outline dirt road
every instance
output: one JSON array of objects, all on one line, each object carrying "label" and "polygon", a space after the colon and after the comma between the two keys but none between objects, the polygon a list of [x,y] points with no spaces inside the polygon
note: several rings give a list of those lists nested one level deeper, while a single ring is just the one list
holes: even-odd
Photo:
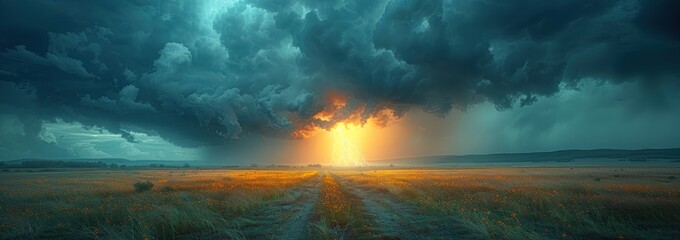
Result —
[{"label": "dirt road", "polygon": [[274,201],[266,206],[263,210],[258,212],[252,216],[248,217],[246,221],[248,225],[240,226],[246,239],[283,239],[287,240],[302,239],[313,239],[310,233],[312,211],[319,195],[320,183],[321,176],[318,176],[298,187],[292,190],[290,194]]},{"label": "dirt road", "polygon": [[[450,239],[454,237],[458,238],[462,237],[454,228],[452,224],[453,220],[444,218],[429,218],[418,213],[416,209],[406,204],[401,203],[389,194],[365,188],[341,176],[331,174],[340,184],[344,188],[361,199],[362,208],[375,224],[372,228],[376,231],[370,238],[383,239]],[[319,199],[319,194],[324,173],[298,187],[292,190],[290,194],[274,201],[255,214],[240,220],[241,224],[240,229],[245,239],[318,239],[313,230],[315,222],[314,217],[315,208]],[[361,236],[353,236],[349,237],[365,239]]]},{"label": "dirt road", "polygon": [[366,210],[370,216],[374,218],[378,225],[377,228],[385,237],[400,239],[465,239],[453,226],[453,219],[435,218],[427,217],[418,213],[418,211],[409,205],[398,202],[394,197],[386,193],[365,188],[340,176],[336,176],[343,186],[361,198]]}]

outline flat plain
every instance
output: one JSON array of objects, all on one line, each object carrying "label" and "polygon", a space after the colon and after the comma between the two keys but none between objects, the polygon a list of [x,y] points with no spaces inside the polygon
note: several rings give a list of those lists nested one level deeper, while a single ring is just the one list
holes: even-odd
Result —
[{"label": "flat plain", "polygon": [[[680,172],[679,168],[625,168],[603,167],[572,168],[566,167],[550,168],[325,168],[298,167],[285,169],[158,169],[138,168],[99,170],[10,171],[0,173],[0,239],[680,239],[680,180],[675,179]],[[154,186],[134,187],[148,182]]]}]

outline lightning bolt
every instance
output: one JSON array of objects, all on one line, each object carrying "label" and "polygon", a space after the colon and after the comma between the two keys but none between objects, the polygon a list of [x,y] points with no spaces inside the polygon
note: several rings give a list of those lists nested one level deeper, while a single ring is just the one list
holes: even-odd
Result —
[{"label": "lightning bolt", "polygon": [[346,126],[345,124],[337,124],[332,130],[332,134],[334,138],[333,153],[332,158],[334,165],[343,166],[363,166],[367,164],[363,156],[356,147],[345,134]]}]

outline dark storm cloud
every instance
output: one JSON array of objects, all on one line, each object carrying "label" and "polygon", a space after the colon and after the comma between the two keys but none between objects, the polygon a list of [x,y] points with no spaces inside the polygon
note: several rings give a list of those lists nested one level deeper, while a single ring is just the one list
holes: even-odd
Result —
[{"label": "dark storm cloud", "polygon": [[[394,1],[288,1],[260,0],[231,2],[211,1],[49,1],[26,0],[0,2],[0,82],[5,86],[1,112],[5,118],[29,118],[38,123],[57,119],[101,127],[131,142],[136,141],[130,131],[157,134],[177,145],[194,146],[227,142],[251,134],[288,136],[298,128],[310,125],[327,127],[359,110],[364,120],[387,108],[395,110],[399,117],[405,109],[416,107],[437,114],[445,114],[455,107],[464,109],[479,102],[490,101],[500,108],[512,107],[513,103],[530,104],[541,96],[551,96],[565,86],[577,86],[580,81],[640,82],[652,89],[666,82],[677,82],[680,69],[680,41],[676,24],[677,1],[576,0]],[[331,93],[347,96],[347,105],[329,121],[313,119],[314,115],[330,107],[327,97]]]}]

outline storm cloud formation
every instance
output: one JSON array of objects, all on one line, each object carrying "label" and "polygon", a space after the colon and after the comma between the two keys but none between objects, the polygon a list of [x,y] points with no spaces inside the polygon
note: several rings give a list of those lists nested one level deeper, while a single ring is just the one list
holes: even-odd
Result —
[{"label": "storm cloud formation", "polygon": [[[53,1],[26,0],[0,2],[0,113],[3,125],[10,126],[12,121],[23,122],[27,138],[40,139],[41,124],[58,120],[103,128],[132,142],[136,141],[131,131],[157,135],[177,145],[191,147],[225,143],[252,134],[287,137],[302,128],[331,126],[357,112],[364,120],[390,109],[397,118],[409,109],[419,108],[434,114],[445,115],[455,108],[465,109],[477,103],[490,102],[501,109],[531,104],[543,96],[550,96],[565,88],[576,88],[584,81],[618,83],[637,82],[653,95],[656,88],[677,84],[680,73],[680,31],[677,27],[679,3],[673,0],[554,0],[506,0],[380,1],[348,0],[322,1],[303,0],[293,1],[265,0],[237,1],[145,1],[131,0],[109,1]],[[331,118],[324,120],[313,118],[318,113],[335,107],[328,95],[343,95],[348,102]]]}]

